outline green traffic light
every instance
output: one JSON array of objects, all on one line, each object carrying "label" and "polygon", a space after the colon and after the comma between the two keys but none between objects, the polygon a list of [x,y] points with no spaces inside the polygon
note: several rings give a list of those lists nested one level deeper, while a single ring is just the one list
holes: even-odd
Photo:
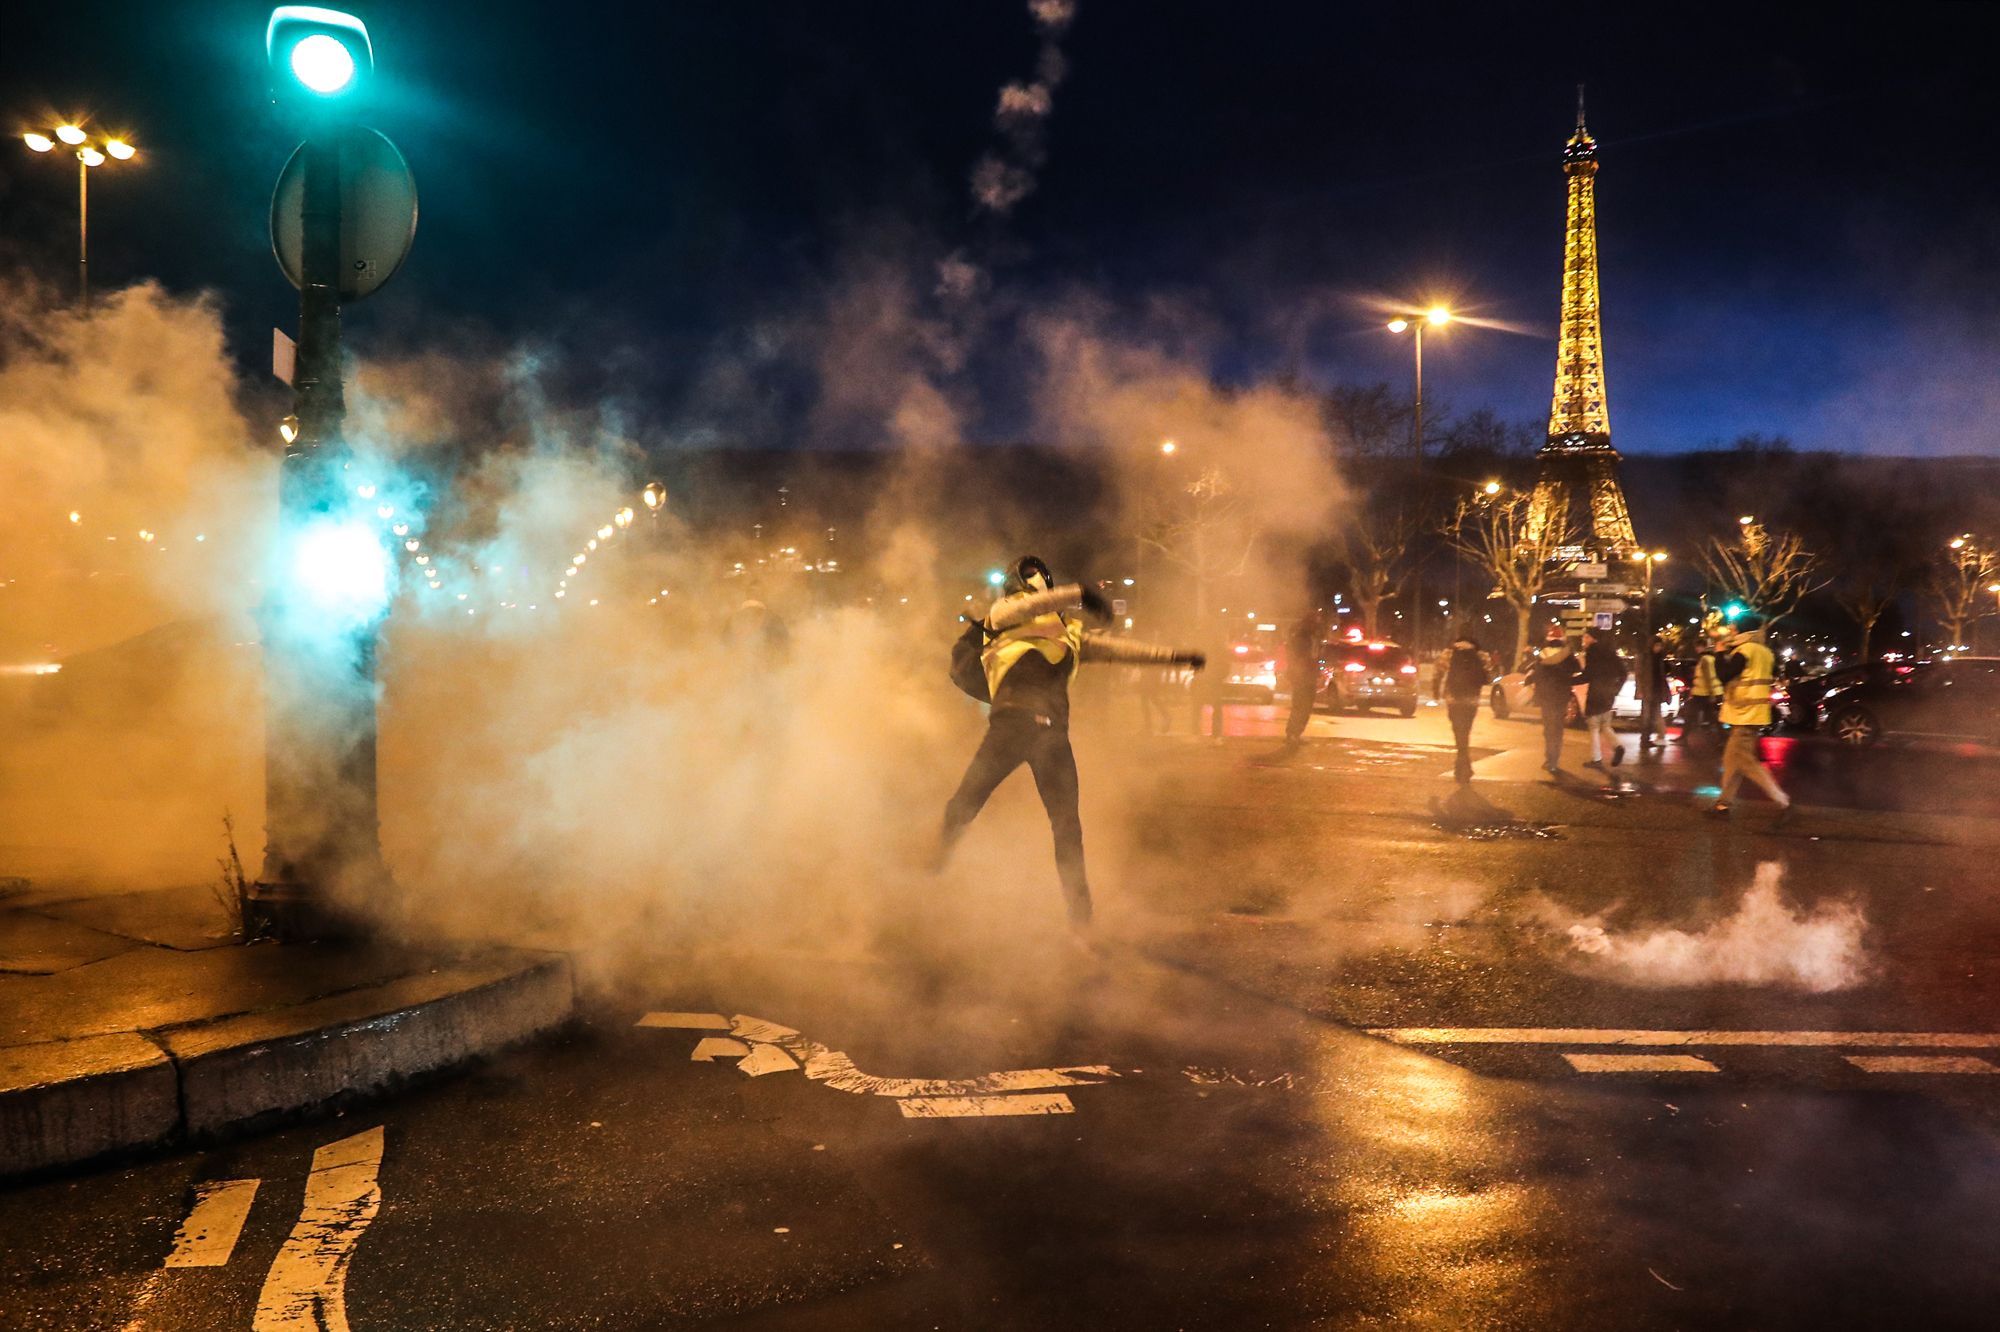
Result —
[{"label": "green traffic light", "polygon": [[991,586],[1001,586],[1005,581],[1005,575],[1003,571],[999,570],[991,570],[987,576],[987,580]]},{"label": "green traffic light", "polygon": [[289,63],[293,73],[306,87],[324,96],[339,92],[351,83],[355,72],[355,62],[347,47],[336,38],[323,33],[315,33],[300,40],[292,49]]},{"label": "green traffic light", "polygon": [[345,102],[362,92],[373,71],[373,50],[366,26],[357,16],[336,10],[307,5],[283,5],[273,10],[266,32],[266,55],[279,97],[295,101]]},{"label": "green traffic light", "polygon": [[1727,604],[1724,609],[1725,619],[1733,623],[1743,616],[1748,611],[1748,607],[1743,603],[1739,601]]}]

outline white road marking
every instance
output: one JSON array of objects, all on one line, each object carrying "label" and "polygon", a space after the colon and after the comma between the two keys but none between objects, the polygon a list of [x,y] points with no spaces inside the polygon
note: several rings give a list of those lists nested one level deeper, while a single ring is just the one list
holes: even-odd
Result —
[{"label": "white road marking", "polygon": [[162,1265],[168,1268],[224,1266],[228,1262],[253,1203],[260,1181],[253,1178],[213,1181],[199,1186],[197,1198],[176,1236],[175,1246]]},{"label": "white road marking", "polygon": [[725,1037],[705,1037],[698,1042],[691,1053],[690,1060],[697,1062],[711,1062],[718,1058],[741,1058],[750,1054],[750,1047],[739,1041]]},{"label": "white road marking", "polygon": [[1014,1116],[1073,1114],[1074,1106],[1065,1094],[1052,1093],[1023,1095],[912,1097],[900,1099],[897,1103],[904,1117],[925,1118]]},{"label": "white road marking", "polygon": [[1869,1074],[1993,1074],[2000,1073],[2000,1066],[1975,1056],[1883,1056],[1849,1055],[1843,1057],[1851,1064]]},{"label": "white road marking", "polygon": [[2000,1033],[1982,1032],[1786,1031],[1599,1029],[1588,1028],[1371,1028],[1369,1034],[1403,1044],[1547,1044],[1640,1046],[1645,1047],[1752,1046],[1900,1048],[2000,1048]]},{"label": "white road marking", "polygon": [[379,1126],[318,1148],[307,1180],[300,1218],[274,1260],[263,1287],[253,1321],[253,1332],[349,1332],[345,1303],[345,1278],[359,1239],[380,1208],[382,1196],[378,1175],[384,1149],[384,1128]]},{"label": "white road marking", "polygon": [[755,1045],[747,1057],[739,1061],[737,1067],[740,1072],[753,1077],[776,1072],[795,1071],[800,1067],[797,1061],[778,1046],[760,1043]]},{"label": "white road marking", "polygon": [[675,1012],[650,1012],[643,1015],[635,1025],[644,1028],[664,1028],[726,1031],[730,1029],[730,1020],[720,1014]]},{"label": "white road marking", "polygon": [[1719,1068],[1709,1061],[1695,1056],[1676,1054],[1613,1054],[1564,1052],[1562,1056],[1577,1072],[1592,1073],[1699,1072],[1704,1073],[1719,1073]]}]

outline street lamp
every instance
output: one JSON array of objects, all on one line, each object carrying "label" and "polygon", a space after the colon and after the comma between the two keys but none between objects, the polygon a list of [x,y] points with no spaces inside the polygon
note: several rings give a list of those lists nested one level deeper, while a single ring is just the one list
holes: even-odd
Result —
[{"label": "street lamp", "polygon": [[[1454,316],[1446,306],[1434,305],[1425,311],[1391,319],[1385,327],[1395,335],[1410,332],[1413,338],[1414,384],[1412,446],[1413,450],[1413,486],[1420,504],[1423,454],[1423,337],[1426,326],[1441,328],[1450,323]],[[1422,561],[1420,556],[1413,567],[1412,605],[1413,613],[1410,635],[1410,647],[1413,654],[1421,652],[1422,596]]]},{"label": "street lamp", "polygon": [[79,228],[78,233],[78,302],[80,307],[87,308],[89,302],[88,261],[88,183],[90,170],[104,164],[107,160],[130,161],[136,156],[137,149],[122,135],[94,135],[75,122],[66,122],[55,127],[47,134],[30,130],[22,134],[22,140],[30,150],[38,154],[48,154],[56,148],[58,142],[72,149],[78,163]]},{"label": "street lamp", "polygon": [[1642,598],[1642,663],[1643,677],[1640,747],[1642,752],[1653,746],[1652,731],[1658,720],[1659,704],[1658,685],[1651,653],[1653,638],[1653,581],[1655,566],[1668,560],[1667,551],[1640,551],[1637,557],[1644,571],[1644,582]]}]

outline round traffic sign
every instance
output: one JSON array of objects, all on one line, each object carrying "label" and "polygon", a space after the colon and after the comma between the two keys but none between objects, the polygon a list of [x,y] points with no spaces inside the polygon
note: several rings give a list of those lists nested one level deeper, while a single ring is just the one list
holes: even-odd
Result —
[{"label": "round traffic sign", "polygon": [[[378,290],[400,267],[410,251],[419,214],[415,180],[403,155],[387,137],[372,129],[351,125],[339,131],[338,149],[341,181],[340,300],[355,301]],[[291,156],[282,172],[272,199],[270,225],[273,249],[280,266],[295,288],[302,284],[304,145]]]}]

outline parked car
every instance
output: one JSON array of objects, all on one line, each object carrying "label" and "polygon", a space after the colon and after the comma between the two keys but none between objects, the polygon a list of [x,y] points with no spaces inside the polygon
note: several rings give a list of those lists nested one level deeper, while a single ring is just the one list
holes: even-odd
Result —
[{"label": "parked car", "polygon": [[1320,701],[1336,714],[1353,711],[1365,712],[1376,707],[1394,707],[1405,717],[1413,717],[1418,707],[1418,668],[1410,652],[1402,646],[1381,640],[1331,639],[1325,644]]},{"label": "parked car", "polygon": [[1888,662],[1871,661],[1851,664],[1808,674],[1787,684],[1786,725],[1793,729],[1808,731],[1815,729],[1822,721],[1821,702],[1831,693],[1867,679],[1887,678],[1893,669]]},{"label": "parked car", "polygon": [[2000,745],[2000,658],[1968,658],[1946,661],[1895,665],[1884,673],[1872,674],[1826,694],[1819,705],[1828,731],[1839,743],[1860,747],[1897,739],[1939,739]]},{"label": "parked car", "polygon": [[[1536,655],[1532,649],[1524,657],[1518,669],[1495,680],[1488,696],[1495,717],[1504,719],[1517,712],[1539,714],[1527,672]],[[1644,703],[1639,694],[1639,677],[1635,671],[1628,676],[1613,702],[1612,713],[1615,720],[1639,720]],[[1663,723],[1677,717],[1687,687],[1669,671],[1667,693],[1661,704],[1661,719]],[[1579,680],[1573,687],[1567,718],[1569,724],[1580,725],[1586,686]]]}]

